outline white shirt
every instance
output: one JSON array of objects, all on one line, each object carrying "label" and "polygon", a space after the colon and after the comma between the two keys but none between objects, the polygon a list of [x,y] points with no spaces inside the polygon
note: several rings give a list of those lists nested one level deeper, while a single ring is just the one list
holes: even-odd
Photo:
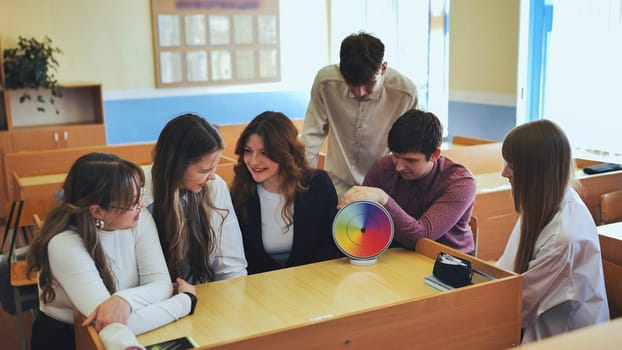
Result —
[{"label": "white shirt", "polygon": [[307,157],[312,165],[316,167],[318,154],[325,137],[327,144],[325,169],[331,176],[339,197],[352,186],[361,184],[368,169],[375,160],[388,152],[387,143],[388,133],[395,120],[405,112],[417,106],[417,90],[413,82],[392,68],[387,68],[380,87],[372,93],[367,101],[358,101],[349,89],[339,70],[338,65],[329,65],[318,71],[314,81],[301,135],[301,141],[305,144]]},{"label": "white shirt", "polygon": [[[576,192],[570,188],[565,195],[560,209],[549,224],[542,231],[536,241],[533,256],[523,277],[522,327],[524,330],[522,343],[532,342],[540,339],[609,320],[609,315],[597,228],[587,208]],[[521,218],[519,217],[509,239],[503,254],[497,263],[500,267],[513,271],[520,235]]]},{"label": "white shirt", "polygon": [[[172,296],[173,288],[159,242],[156,228],[149,211],[143,210],[136,228],[112,231],[98,231],[100,243],[108,260],[117,284],[117,291],[115,295],[122,297],[130,304],[132,312],[128,321],[128,326],[134,333],[139,334],[160,327],[188,314],[191,306],[190,298],[185,293]],[[54,279],[53,287],[57,297],[49,304],[40,303],[40,309],[49,316],[67,323],[73,323],[73,306],[84,315],[89,315],[100,304],[110,296],[101,278],[93,260],[86,249],[82,240],[77,233],[71,230],[67,230],[58,234],[51,239],[48,246],[48,256],[51,273]]]},{"label": "white shirt", "polygon": [[257,184],[257,191],[260,201],[262,233],[262,239],[264,250],[274,258],[287,261],[293,245],[293,238],[294,234],[293,227],[293,223],[285,232],[286,223],[281,214],[284,206],[285,200],[281,194],[269,192],[261,184]]},{"label": "white shirt", "polygon": [[212,266],[215,276],[215,280],[222,280],[247,275],[247,262],[245,257],[241,232],[237,217],[234,209],[232,203],[229,190],[223,179],[216,175],[215,179],[207,182],[209,189],[212,202],[215,207],[228,210],[224,223],[218,212],[211,210],[210,222],[214,225],[214,229],[216,237],[216,248],[214,253],[210,258],[210,266]]}]

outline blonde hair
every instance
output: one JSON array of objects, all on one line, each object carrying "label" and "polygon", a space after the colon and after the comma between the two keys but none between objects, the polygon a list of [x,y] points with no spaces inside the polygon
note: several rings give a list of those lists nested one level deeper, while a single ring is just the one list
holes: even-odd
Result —
[{"label": "blonde hair", "polygon": [[223,220],[229,214],[226,209],[217,208],[212,204],[208,185],[197,194],[183,188],[184,173],[188,166],[199,161],[205,156],[223,149],[224,145],[218,130],[203,118],[193,114],[186,114],[170,120],[160,134],[154,150],[154,160],[152,168],[153,201],[153,217],[158,229],[161,243],[171,278],[180,277],[198,283],[214,280],[214,272],[208,260],[215,250],[215,235],[213,224],[210,220],[210,213],[217,212]]}]

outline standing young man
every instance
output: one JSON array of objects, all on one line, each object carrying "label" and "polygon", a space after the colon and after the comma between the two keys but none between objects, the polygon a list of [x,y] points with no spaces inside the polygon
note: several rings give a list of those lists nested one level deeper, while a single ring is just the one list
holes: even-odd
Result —
[{"label": "standing young man", "polygon": [[341,43],[339,64],[326,66],[317,73],[311,92],[311,98],[304,121],[301,139],[305,145],[307,156],[312,166],[317,166],[317,157],[323,142],[327,142],[326,158],[324,169],[330,174],[339,197],[351,187],[361,184],[368,168],[375,159],[387,153],[386,137],[393,122],[406,111],[417,107],[418,101],[416,88],[413,82],[403,75],[388,66],[384,58],[384,45],[379,39],[366,33],[361,32],[347,37]]}]

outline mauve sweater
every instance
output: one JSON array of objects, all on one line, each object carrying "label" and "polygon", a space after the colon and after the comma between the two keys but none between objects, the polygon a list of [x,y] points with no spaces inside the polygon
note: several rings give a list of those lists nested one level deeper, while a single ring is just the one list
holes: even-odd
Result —
[{"label": "mauve sweater", "polygon": [[376,160],[369,169],[362,185],[376,187],[385,191],[390,196],[385,206],[393,218],[395,228],[393,246],[401,246],[413,250],[417,240],[425,237],[467,253],[473,252],[474,248],[473,236],[469,224],[475,198],[476,182],[473,176],[467,168],[442,156],[437,160],[429,174],[419,180],[404,180],[396,170],[390,155],[386,155]]}]

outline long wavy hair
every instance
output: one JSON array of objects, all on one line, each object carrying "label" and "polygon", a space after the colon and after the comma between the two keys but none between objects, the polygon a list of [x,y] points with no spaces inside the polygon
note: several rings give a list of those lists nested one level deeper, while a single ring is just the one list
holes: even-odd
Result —
[{"label": "long wavy hair", "polygon": [[244,161],[244,149],[249,137],[256,134],[262,138],[266,157],[279,164],[279,175],[282,180],[279,191],[285,197],[285,204],[281,214],[288,227],[293,224],[293,207],[296,191],[304,191],[308,189],[307,183],[311,174],[309,166],[305,156],[305,146],[299,141],[297,128],[287,116],[279,112],[266,111],[260,114],[251,121],[240,135],[235,148],[235,153],[238,157],[234,170],[234,175],[231,185],[231,192],[233,204],[239,219],[242,223],[246,223],[248,219],[247,210],[247,205],[250,199],[256,195],[256,185]]},{"label": "long wavy hair", "polygon": [[48,245],[52,238],[63,231],[72,230],[79,235],[93,260],[106,288],[112,295],[116,290],[117,282],[100,243],[98,231],[95,225],[95,220],[89,212],[89,206],[97,205],[106,210],[111,210],[118,215],[123,211],[115,207],[122,207],[129,208],[139,203],[141,190],[144,184],[144,173],[140,167],[113,154],[103,153],[90,153],[79,158],[71,167],[62,188],[62,198],[57,206],[51,210],[45,220],[40,233],[33,241],[27,257],[29,273],[35,270],[39,271],[38,279],[41,290],[42,299],[44,303],[49,303],[54,300],[56,295],[52,286],[54,278],[50,270],[48,254]]},{"label": "long wavy hair", "polygon": [[209,263],[209,259],[216,249],[215,234],[210,214],[214,211],[218,213],[223,221],[228,214],[228,210],[215,207],[211,201],[209,188],[206,184],[199,193],[194,193],[183,188],[184,173],[189,166],[200,161],[203,157],[223,149],[224,145],[218,130],[203,118],[193,114],[184,114],[169,121],[160,134],[154,150],[152,170],[153,202],[153,217],[157,226],[161,243],[171,278],[180,277],[198,283],[214,280],[213,268]]},{"label": "long wavy hair", "polygon": [[502,146],[502,154],[505,161],[513,168],[512,191],[515,209],[522,216],[522,223],[520,229],[520,239],[515,262],[515,272],[522,273],[527,271],[529,262],[533,257],[535,242],[543,229],[553,218],[559,208],[568,186],[573,185],[573,163],[569,141],[560,127],[548,120],[543,119],[517,126],[506,137]]}]

